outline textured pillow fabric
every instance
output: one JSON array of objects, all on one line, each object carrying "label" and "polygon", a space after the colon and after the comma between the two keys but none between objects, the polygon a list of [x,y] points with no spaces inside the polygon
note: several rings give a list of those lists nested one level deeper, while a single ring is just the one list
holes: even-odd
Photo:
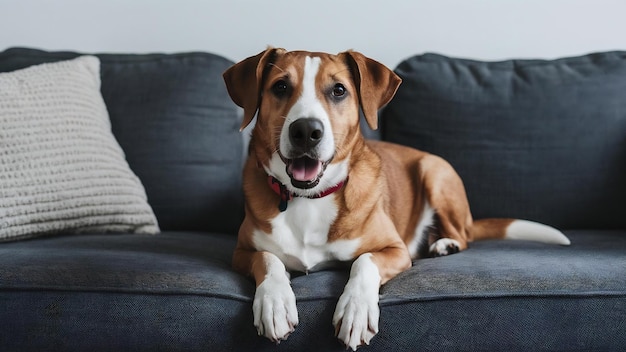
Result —
[{"label": "textured pillow fabric", "polygon": [[147,202],[145,192],[139,180],[128,167],[122,150],[113,136],[106,108],[100,92],[99,60],[95,57],[84,56],[70,61],[35,66],[9,73],[0,73],[0,240],[20,239],[55,233],[118,232],[155,233],[159,231],[155,216]]},{"label": "textured pillow fabric", "polygon": [[498,62],[487,62],[450,58],[433,54],[417,55],[402,62],[395,71],[404,79],[397,95],[384,111],[381,119],[383,139],[412,146],[441,156],[448,160],[464,179],[474,217],[512,217],[532,219],[563,228],[626,228],[626,96],[626,52],[608,52],[556,60],[513,60]]},{"label": "textured pillow fabric", "polygon": [[[241,189],[241,170],[243,151],[242,134],[238,131],[242,115],[228,96],[221,74],[234,63],[220,56],[207,53],[180,53],[176,54],[98,54],[101,64],[102,94],[110,116],[113,133],[124,151],[130,167],[141,180],[162,230],[191,230],[230,233],[235,234],[243,217],[243,197]],[[79,53],[67,52],[51,52],[22,48],[12,48],[0,53],[0,71],[9,71],[39,63],[56,61],[77,57]]]}]

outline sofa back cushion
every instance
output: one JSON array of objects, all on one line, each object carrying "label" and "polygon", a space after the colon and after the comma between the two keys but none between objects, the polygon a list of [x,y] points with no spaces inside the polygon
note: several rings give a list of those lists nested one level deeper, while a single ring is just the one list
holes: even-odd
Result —
[{"label": "sofa back cushion", "polygon": [[[193,230],[235,233],[242,218],[241,169],[243,150],[242,139],[239,133],[240,113],[227,94],[221,75],[233,62],[209,53],[184,53],[180,54],[155,54],[137,55],[97,54],[101,62],[102,94],[111,119],[113,133],[125,153],[129,165],[142,182],[162,230]],[[6,72],[45,62],[52,62],[77,57],[80,53],[68,52],[47,52],[33,49],[13,48],[0,53],[0,72]]]},{"label": "sofa back cushion", "polygon": [[475,218],[494,217],[510,217],[531,219],[562,228],[626,228],[626,52],[608,52],[549,61],[541,60],[516,60],[488,62],[450,58],[433,54],[411,57],[400,64],[395,71],[404,79],[396,96],[382,113],[382,139],[411,146],[442,156],[454,166],[464,181]]}]

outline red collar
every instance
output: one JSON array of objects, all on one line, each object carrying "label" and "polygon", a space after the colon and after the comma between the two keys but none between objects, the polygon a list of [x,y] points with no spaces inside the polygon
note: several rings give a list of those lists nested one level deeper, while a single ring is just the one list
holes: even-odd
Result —
[{"label": "red collar", "polygon": [[[287,203],[295,197],[301,197],[289,191],[285,185],[275,178],[271,176],[268,176],[268,183],[270,187],[276,194],[280,195],[281,199],[279,206],[279,210],[282,212],[287,209]],[[347,178],[336,185],[327,189],[320,193],[316,195],[310,196],[305,196],[305,198],[313,199],[322,198],[327,196],[337,191],[343,187],[348,180]]]}]

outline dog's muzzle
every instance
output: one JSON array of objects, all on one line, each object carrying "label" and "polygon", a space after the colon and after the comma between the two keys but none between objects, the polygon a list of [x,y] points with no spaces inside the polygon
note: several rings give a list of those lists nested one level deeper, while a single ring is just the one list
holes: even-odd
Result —
[{"label": "dog's muzzle", "polygon": [[317,147],[324,137],[324,127],[322,121],[316,118],[300,118],[289,125],[289,140],[291,144],[291,150],[282,159],[286,164],[286,172],[290,176],[292,185],[297,188],[306,189],[312,188],[316,186],[322,176],[324,171],[330,160],[326,161],[321,160],[318,152]]}]

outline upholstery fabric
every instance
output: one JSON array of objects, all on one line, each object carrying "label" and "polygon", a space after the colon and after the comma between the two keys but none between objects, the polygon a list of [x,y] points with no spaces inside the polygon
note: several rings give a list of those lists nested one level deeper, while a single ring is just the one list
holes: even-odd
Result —
[{"label": "upholstery fabric", "polygon": [[121,232],[154,233],[159,231],[155,216],[147,202],[143,186],[127,164],[124,154],[112,133],[108,114],[100,92],[99,59],[85,56],[73,60],[36,66],[0,75],[0,240],[13,240],[64,232]]},{"label": "upholstery fabric", "polygon": [[[220,74],[233,63],[223,57],[206,53],[181,53],[177,54],[98,54],[101,64],[102,94],[110,116],[113,132],[125,153],[130,167],[141,180],[161,228],[167,230],[198,230],[234,233],[242,220],[243,198],[241,190],[242,139],[238,130],[241,118],[238,108],[231,102]],[[12,48],[0,53],[0,72],[10,71],[45,62],[51,62],[73,58],[81,54],[73,52],[51,52],[22,48]]]},{"label": "upholstery fabric", "polygon": [[[551,62],[536,61],[536,75],[528,62],[519,70],[510,69],[517,61],[502,64],[515,78],[515,99],[498,101],[491,95],[512,93],[496,81],[498,64],[446,59],[428,69],[420,65],[424,83],[408,75],[395,101],[383,115],[383,138],[401,140],[408,144],[424,141],[452,155],[454,166],[468,164],[463,175],[478,215],[490,216],[509,214],[562,225],[596,226],[600,229],[565,230],[573,245],[566,247],[520,241],[488,241],[472,243],[468,250],[447,257],[423,259],[380,289],[380,331],[363,351],[618,351],[626,347],[626,228],[616,213],[623,208],[623,187],[614,180],[621,175],[619,133],[624,131],[621,101],[598,107],[601,91],[607,104],[620,86],[620,53],[608,53],[577,59]],[[242,151],[237,111],[227,96],[220,74],[231,62],[209,54],[192,53],[168,55],[98,55],[102,63],[102,94],[109,108],[114,133],[127,154],[129,164],[141,178],[164,231],[156,235],[124,234],[62,235],[0,244],[0,350],[14,351],[345,351],[334,335],[331,317],[349,274],[348,267],[291,276],[301,324],[279,346],[258,335],[253,325],[252,311],[255,283],[230,269],[236,230],[241,217],[240,175]],[[515,134],[510,135],[512,148],[477,119],[485,114],[517,131],[521,128],[512,108],[531,109],[532,88],[521,85],[519,74],[526,72],[529,85],[537,85],[535,95],[545,110],[531,110],[544,121],[549,133],[536,127],[536,118],[523,123],[537,129],[528,134],[527,155]],[[50,53],[27,49],[13,49],[0,53],[0,71],[9,71],[44,61],[55,61],[75,57],[78,53]],[[606,138],[606,155],[599,155],[599,148],[577,156],[584,147],[561,139],[555,128],[572,137],[573,125]],[[582,97],[559,106],[546,103],[559,94],[576,90]],[[583,118],[581,127],[570,115],[590,109],[598,115],[598,127]],[[558,77],[567,81],[579,76],[581,87],[565,85],[564,92],[546,83]],[[558,149],[536,149],[552,137],[572,151],[572,156]],[[420,110],[425,104],[447,113],[439,125],[433,116]],[[470,85],[475,102],[464,93],[452,96],[463,104],[442,99],[466,86]],[[586,179],[597,199],[584,187],[569,195],[563,193]],[[585,147],[600,148],[582,133],[575,135]],[[450,123],[451,116],[468,116],[470,110],[477,115]],[[537,197],[539,191],[547,192],[532,202],[518,188]],[[585,169],[572,174],[571,159]],[[542,160],[541,175],[536,175],[536,159]],[[543,118],[566,108],[560,118]],[[399,114],[399,108],[411,106],[413,100],[419,104]],[[503,110],[508,120],[492,114]],[[471,150],[480,145],[480,158]],[[587,159],[592,154],[599,158],[596,163]],[[555,182],[553,191],[543,182]],[[422,118],[411,121],[406,114]],[[529,177],[517,177],[514,170]],[[606,194],[610,186],[616,195]]]},{"label": "upholstery fabric", "polygon": [[[227,234],[196,232],[164,232],[157,235],[101,235],[65,236],[7,243],[0,246],[0,318],[7,323],[0,333],[0,345],[7,350],[101,350],[103,345],[110,349],[139,350],[294,351],[345,350],[334,337],[331,321],[336,303],[348,277],[348,269],[331,270],[291,276],[300,316],[300,324],[292,335],[278,346],[257,335],[252,323],[253,281],[233,272],[229,266],[236,238]],[[538,345],[547,350],[617,350],[626,343],[625,327],[626,307],[626,231],[565,231],[574,243],[569,248],[522,241],[487,241],[473,243],[467,251],[447,257],[417,260],[411,268],[382,287],[380,332],[363,351],[396,348],[400,350],[440,351],[443,346],[452,350],[502,350],[513,351],[536,350]]]},{"label": "upholstery fabric", "polygon": [[414,56],[401,63],[396,70],[403,80],[396,96],[384,111],[382,118],[382,139],[408,145],[442,156],[452,164],[464,181],[475,218],[494,217],[514,217],[539,221],[561,228],[626,228],[626,148],[626,52],[609,52],[548,61],[536,60],[513,60],[497,62],[485,62],[452,58],[434,54]]}]

